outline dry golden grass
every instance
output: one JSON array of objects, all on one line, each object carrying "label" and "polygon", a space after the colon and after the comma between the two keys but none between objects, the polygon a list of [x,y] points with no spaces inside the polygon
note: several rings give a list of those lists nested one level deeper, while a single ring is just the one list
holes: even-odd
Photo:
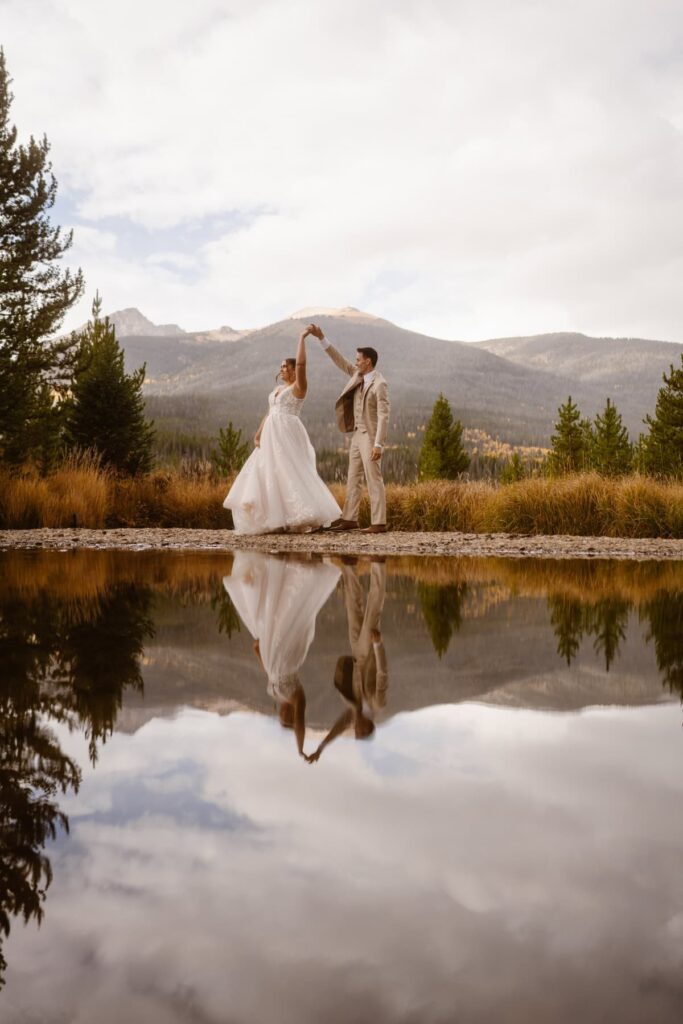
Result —
[{"label": "dry golden grass", "polygon": [[579,474],[559,479],[529,479],[505,486],[476,483],[433,481],[398,487],[387,487],[387,517],[389,525],[396,530],[457,531],[468,532],[502,532],[529,535],[538,534],[588,536],[655,537],[683,537],[683,483],[663,482],[637,475],[616,479],[603,478],[596,474]]},{"label": "dry golden grass", "polygon": [[96,461],[86,457],[71,460],[44,479],[30,470],[16,476],[0,470],[0,528],[13,529],[80,527],[84,528],[133,527],[230,528],[232,518],[222,505],[229,484],[206,476],[173,474],[159,472],[135,478],[119,478],[98,466]]},{"label": "dry golden grass", "polygon": [[[389,528],[397,531],[494,532],[639,537],[683,537],[683,484],[634,475],[619,479],[607,479],[595,474],[582,474],[558,479],[529,479],[505,486],[474,482],[427,481],[411,485],[390,485],[387,489],[387,515]],[[63,527],[147,527],[230,528],[231,516],[221,506],[230,481],[217,481],[209,476],[159,472],[133,479],[120,479],[102,470],[91,459],[74,459],[45,479],[31,473],[16,476],[0,473],[0,528]],[[362,526],[370,522],[367,498],[361,505],[360,518]],[[344,488],[334,484],[330,490],[342,505]]]}]

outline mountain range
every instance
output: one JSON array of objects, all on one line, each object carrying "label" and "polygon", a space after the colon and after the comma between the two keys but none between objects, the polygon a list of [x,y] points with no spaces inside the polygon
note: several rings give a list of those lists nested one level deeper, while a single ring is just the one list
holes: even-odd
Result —
[{"label": "mountain range", "polygon": [[[643,428],[644,414],[653,411],[663,372],[681,359],[683,344],[632,338],[597,338],[577,333],[559,333],[467,343],[434,338],[401,328],[387,320],[352,308],[332,309],[311,307],[259,329],[237,330],[227,326],[200,332],[186,332],[176,325],[155,325],[134,308],[111,314],[129,368],[147,364],[146,394],[167,399],[190,399],[221,411],[221,417],[250,430],[259,418],[283,356],[294,355],[298,336],[304,325],[314,319],[351,361],[358,346],[371,345],[380,353],[379,367],[390,382],[393,425],[398,434],[425,420],[439,392],[444,393],[464,425],[483,428],[511,443],[548,443],[558,407],[570,394],[584,414],[592,417],[604,408],[606,397],[612,397],[634,439]],[[308,345],[310,386],[305,415],[312,421],[330,421],[333,402],[343,383],[342,376],[311,338]]]}]

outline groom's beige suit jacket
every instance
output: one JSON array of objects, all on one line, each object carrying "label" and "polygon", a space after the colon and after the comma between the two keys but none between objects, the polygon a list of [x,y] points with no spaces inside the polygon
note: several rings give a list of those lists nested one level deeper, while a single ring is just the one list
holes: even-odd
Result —
[{"label": "groom's beige suit jacket", "polygon": [[335,406],[338,428],[345,433],[352,432],[357,428],[367,433],[373,445],[385,446],[388,430],[390,410],[387,381],[377,370],[362,396],[357,390],[363,384],[363,375],[330,343],[325,351],[337,366],[351,378],[336,401]]}]

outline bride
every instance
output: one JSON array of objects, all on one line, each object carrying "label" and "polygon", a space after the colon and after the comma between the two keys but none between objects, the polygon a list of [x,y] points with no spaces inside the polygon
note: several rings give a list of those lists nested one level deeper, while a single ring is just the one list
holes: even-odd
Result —
[{"label": "bride", "polygon": [[235,532],[242,534],[256,534],[313,529],[328,525],[341,516],[341,510],[317,472],[315,452],[300,417],[307,390],[305,338],[311,332],[307,329],[300,336],[296,359],[288,358],[282,362],[278,376],[282,380],[269,395],[269,409],[255,435],[255,448],[235,480],[224,502],[224,506],[232,511]]}]

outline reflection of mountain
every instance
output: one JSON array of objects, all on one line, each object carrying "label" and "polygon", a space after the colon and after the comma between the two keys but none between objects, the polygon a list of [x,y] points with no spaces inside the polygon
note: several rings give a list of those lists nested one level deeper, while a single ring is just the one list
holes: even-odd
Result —
[{"label": "reflection of mountain", "polygon": [[[584,636],[569,667],[559,655],[545,597],[503,597],[496,583],[496,601],[487,605],[485,582],[468,585],[467,600],[484,613],[462,621],[441,658],[436,655],[414,581],[389,576],[388,593],[382,617],[382,630],[391,664],[391,684],[386,716],[431,705],[479,699],[520,706],[566,710],[594,704],[649,704],[668,698],[652,647],[645,642],[649,624],[631,612],[624,627],[624,637],[607,672],[604,652],[595,649],[593,634]],[[251,638],[243,631],[229,639],[219,636],[209,601],[186,608],[164,599],[157,605],[156,638],[147,647],[143,669],[144,698],[129,691],[124,700],[127,731],[157,714],[167,715],[183,704],[225,711],[227,699],[236,706],[270,714],[274,710],[251,650]],[[339,707],[332,681],[334,665],[348,647],[341,597],[333,596],[318,617],[316,637],[300,675],[306,690],[309,723],[321,726],[328,724]]]}]

